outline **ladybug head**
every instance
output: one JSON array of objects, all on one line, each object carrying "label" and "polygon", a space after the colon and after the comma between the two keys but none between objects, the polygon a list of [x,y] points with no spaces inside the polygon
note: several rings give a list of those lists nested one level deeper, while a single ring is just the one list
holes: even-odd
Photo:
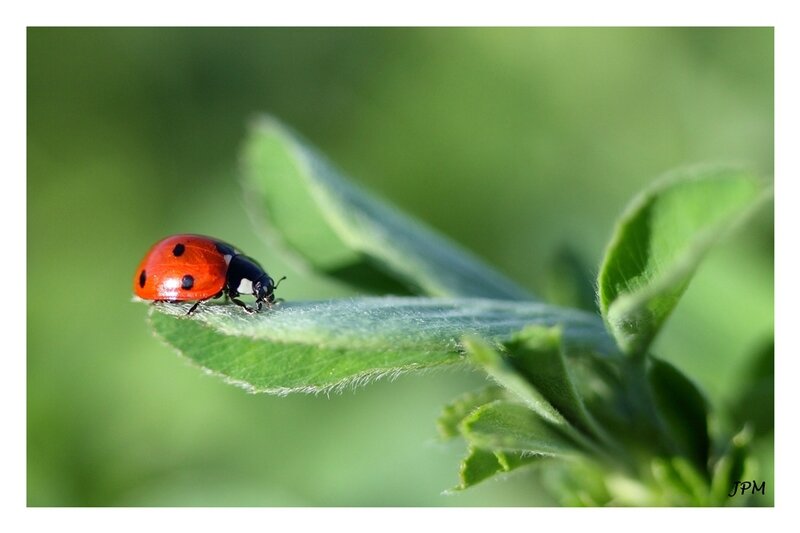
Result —
[{"label": "ladybug head", "polygon": [[270,304],[276,301],[272,291],[278,286],[257,262],[246,256],[240,254],[234,256],[229,263],[226,278],[226,289],[229,295],[234,298],[240,294],[253,295],[256,299],[257,310],[261,309],[263,301]]},{"label": "ladybug head", "polygon": [[262,302],[267,302],[270,304],[275,301],[274,291],[280,282],[285,279],[285,276],[279,279],[277,283],[267,274],[265,272],[253,285],[253,290],[259,310],[261,309]]},{"label": "ladybug head", "polygon": [[274,301],[274,296],[273,292],[275,287],[273,280],[265,272],[253,285],[253,293],[256,298],[256,302],[259,304],[265,301],[271,303]]}]

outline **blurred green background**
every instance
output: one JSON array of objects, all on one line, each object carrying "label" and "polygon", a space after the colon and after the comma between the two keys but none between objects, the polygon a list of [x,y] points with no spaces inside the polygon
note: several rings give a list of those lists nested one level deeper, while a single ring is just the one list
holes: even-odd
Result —
[{"label": "blurred green background", "polygon": [[[459,241],[538,294],[554,294],[554,259],[566,245],[593,277],[615,219],[630,197],[663,171],[688,163],[733,160],[747,163],[768,177],[773,173],[773,30],[767,29],[40,29],[28,29],[28,295],[27,426],[28,504],[33,506],[224,505],[434,505],[553,505],[530,470],[452,496],[440,493],[455,484],[463,444],[436,441],[435,420],[442,403],[484,381],[477,373],[455,371],[405,377],[330,397],[249,395],[195,369],[150,335],[145,305],[130,303],[133,270],[149,246],[165,235],[182,232],[210,234],[232,242],[262,261],[274,276],[288,275],[280,294],[285,299],[316,299],[342,296],[342,288],[293,269],[254,235],[243,207],[237,179],[238,152],[248,118],[260,110],[275,114],[324,151],[346,174]],[[773,334],[773,228],[768,212],[712,252],[662,334],[654,350],[694,377],[719,407],[739,388],[751,356]],[[771,461],[771,442],[761,452]]]}]

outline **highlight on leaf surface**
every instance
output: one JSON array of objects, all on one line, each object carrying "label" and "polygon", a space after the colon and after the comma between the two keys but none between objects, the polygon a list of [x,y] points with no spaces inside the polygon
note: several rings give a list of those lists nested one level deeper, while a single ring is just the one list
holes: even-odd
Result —
[{"label": "highlight on leaf surface", "polygon": [[477,257],[454,242],[352,183],[318,152],[287,127],[270,116],[261,116],[253,122],[243,153],[243,182],[249,211],[254,215],[258,231],[268,228],[274,241],[282,242],[313,268],[323,274],[377,293],[397,293],[404,290],[435,296],[459,296],[531,301],[531,295],[517,284],[501,275]]},{"label": "highlight on leaf surface", "polygon": [[632,355],[644,353],[685,290],[697,266],[711,246],[729,231],[746,219],[771,196],[771,191],[764,182],[747,171],[721,167],[702,167],[672,172],[633,200],[617,224],[598,275],[598,301],[602,315],[621,348]]}]

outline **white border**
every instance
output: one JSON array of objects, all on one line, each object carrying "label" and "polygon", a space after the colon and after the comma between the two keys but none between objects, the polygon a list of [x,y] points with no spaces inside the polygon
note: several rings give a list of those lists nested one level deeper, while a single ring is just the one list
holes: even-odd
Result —
[{"label": "white border", "polygon": [[634,0],[607,0],[603,2],[584,0],[564,0],[557,2],[530,2],[526,5],[518,0],[497,0],[490,2],[471,0],[408,0],[401,2],[378,2],[367,0],[312,1],[300,0],[289,2],[232,0],[224,3],[176,2],[145,0],[126,4],[84,0],[69,2],[33,0],[17,10],[22,25],[133,26],[449,26],[772,26],[779,22],[785,22],[789,10],[777,1],[746,2],[742,0],[717,1],[675,0],[668,2],[645,2]]},{"label": "white border", "polygon": [[[797,523],[799,469],[796,446],[797,364],[800,353],[795,337],[797,314],[789,307],[799,299],[796,227],[800,228],[797,188],[800,171],[797,162],[797,101],[800,90],[797,80],[798,29],[787,2],[724,2],[674,1],[657,4],[639,1],[565,2],[530,5],[520,13],[517,1],[469,2],[408,1],[389,5],[378,2],[227,2],[210,9],[191,3],[172,3],[148,1],[125,4],[102,2],[29,2],[5,10],[2,38],[4,75],[2,106],[3,149],[2,218],[5,239],[3,269],[7,301],[16,303],[2,324],[12,338],[12,349],[4,354],[2,397],[4,431],[2,461],[2,522],[8,531],[54,530],[63,531],[140,531],[144,528],[219,531],[250,525],[272,530],[346,527],[354,531],[397,530],[423,526],[461,530],[520,530],[587,527],[623,531],[673,531],[681,527],[746,530],[770,530],[782,523]],[[25,133],[25,26],[30,25],[257,25],[382,25],[393,26],[416,25],[600,25],[604,26],[737,25],[776,26],[776,280],[777,387],[776,402],[776,509],[681,510],[445,509],[365,509],[357,512],[339,509],[81,510],[26,509],[25,419],[25,304],[26,240]]]}]

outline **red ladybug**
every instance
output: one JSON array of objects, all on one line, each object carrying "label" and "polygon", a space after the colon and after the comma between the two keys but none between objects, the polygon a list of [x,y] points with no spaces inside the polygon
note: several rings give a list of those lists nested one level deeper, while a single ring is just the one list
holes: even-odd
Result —
[{"label": "red ladybug", "polygon": [[[136,296],[145,300],[176,302],[197,300],[186,314],[192,314],[201,302],[225,295],[248,313],[260,311],[264,301],[269,306],[276,300],[273,293],[277,285],[259,264],[225,242],[209,237],[198,235],[181,234],[168,237],[153,245],[141,262],[134,276],[133,285]],[[237,298],[241,294],[253,295],[256,299],[255,308],[251,308]]]}]

